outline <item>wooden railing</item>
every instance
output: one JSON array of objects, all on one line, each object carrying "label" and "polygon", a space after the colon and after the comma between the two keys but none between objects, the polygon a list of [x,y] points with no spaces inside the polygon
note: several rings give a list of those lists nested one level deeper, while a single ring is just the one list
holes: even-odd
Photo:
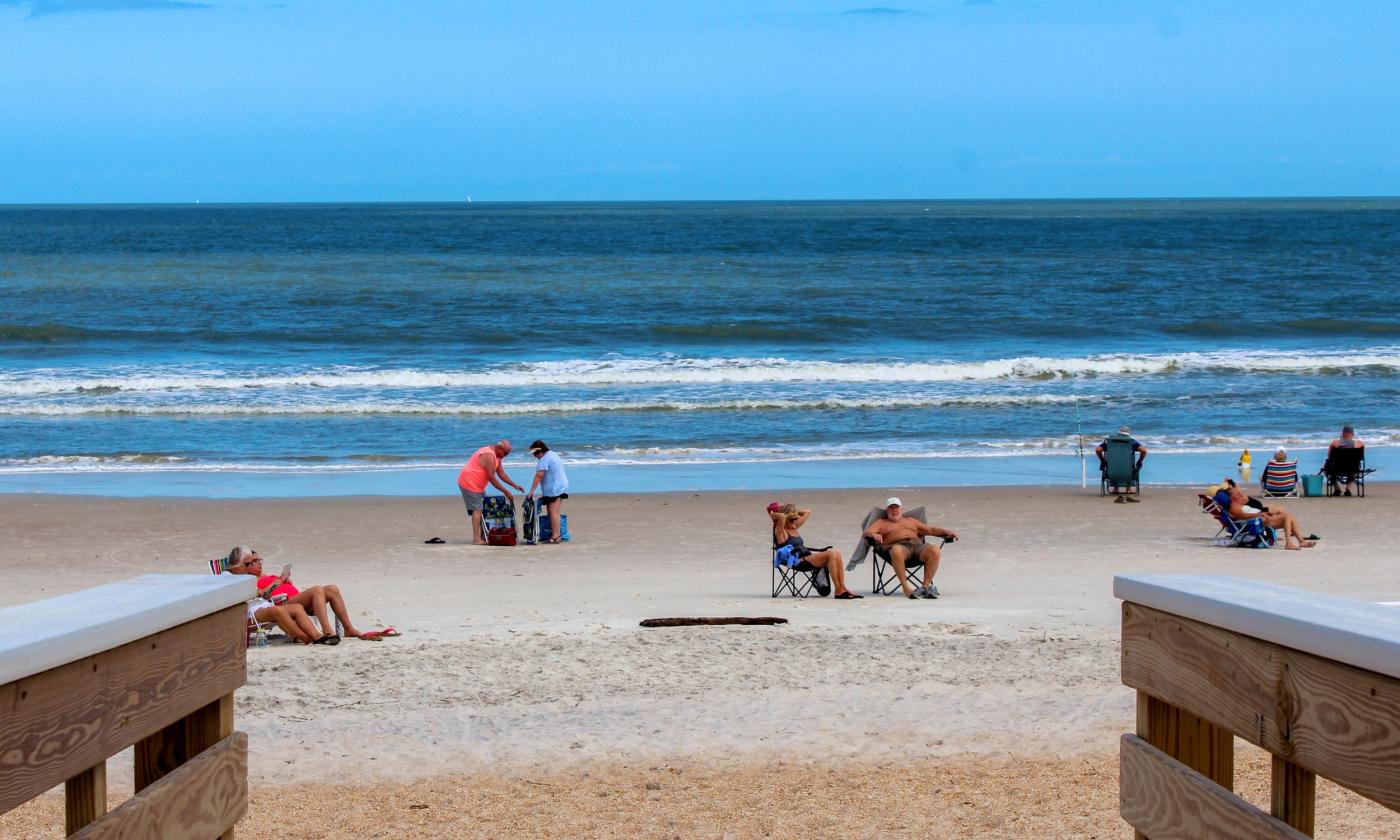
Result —
[{"label": "wooden railing", "polygon": [[[1122,600],[1122,680],[1138,692],[1136,735],[1123,735],[1120,746],[1120,813],[1141,838],[1300,838],[1313,836],[1316,777],[1325,777],[1393,810],[1400,810],[1400,609],[1231,577],[1204,575],[1134,575],[1115,578],[1114,594]],[[1268,813],[1232,793],[1235,736],[1272,753],[1272,797]]]},{"label": "wooden railing", "polygon": [[[150,575],[0,611],[0,804],[1,814],[56,786],[64,784],[66,833],[77,837],[228,838],[247,805],[247,737],[233,730],[233,692],[245,682],[246,632],[245,601],[253,596],[254,585],[248,576]],[[106,763],[109,756],[134,745],[135,796],[107,813]]]}]

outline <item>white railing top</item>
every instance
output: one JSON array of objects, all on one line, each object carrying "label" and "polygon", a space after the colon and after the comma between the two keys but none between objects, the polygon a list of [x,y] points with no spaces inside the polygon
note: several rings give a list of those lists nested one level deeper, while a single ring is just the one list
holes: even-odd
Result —
[{"label": "white railing top", "polygon": [[251,599],[255,594],[255,578],[245,575],[152,574],[0,610],[0,686],[106,650],[108,650]]},{"label": "white railing top", "polygon": [[1114,595],[1121,599],[1357,667],[1400,679],[1400,610],[1379,604],[1231,576],[1195,574],[1144,574],[1115,576]]}]

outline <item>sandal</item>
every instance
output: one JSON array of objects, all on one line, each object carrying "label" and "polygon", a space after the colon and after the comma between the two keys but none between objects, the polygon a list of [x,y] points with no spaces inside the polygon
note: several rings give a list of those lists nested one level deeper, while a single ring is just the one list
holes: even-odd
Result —
[{"label": "sandal", "polygon": [[836,600],[846,600],[861,599],[865,597],[848,590],[833,597]]},{"label": "sandal", "polygon": [[559,544],[562,542],[562,538],[557,537],[552,538],[540,541],[540,544]]},{"label": "sandal", "polygon": [[341,641],[340,636],[332,634],[328,635],[325,635],[313,641],[314,644],[333,646],[338,645]]},{"label": "sandal", "polygon": [[425,544],[445,544],[445,540],[439,537],[434,537],[424,541]]},{"label": "sandal", "polygon": [[358,638],[369,641],[378,641],[384,638],[393,637],[397,637],[402,635],[395,627],[389,626],[379,630],[363,633]]}]

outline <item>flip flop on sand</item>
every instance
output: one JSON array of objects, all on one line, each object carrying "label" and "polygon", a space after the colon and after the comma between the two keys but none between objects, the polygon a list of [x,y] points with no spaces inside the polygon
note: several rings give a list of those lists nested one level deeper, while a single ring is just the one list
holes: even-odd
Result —
[{"label": "flip flop on sand", "polygon": [[424,541],[426,545],[427,544],[445,544],[445,540],[439,537],[434,537]]},{"label": "flip flop on sand", "polygon": [[331,634],[333,635],[326,635],[313,641],[313,644],[316,644],[332,646],[340,644],[341,638],[337,635]]},{"label": "flip flop on sand", "polygon": [[848,590],[848,591],[836,595],[834,599],[839,600],[845,600],[862,599],[863,596],[855,593]]},{"label": "flip flop on sand", "polygon": [[379,630],[360,634],[359,639],[367,641],[379,641],[384,638],[401,636],[402,634],[395,628],[391,626]]}]

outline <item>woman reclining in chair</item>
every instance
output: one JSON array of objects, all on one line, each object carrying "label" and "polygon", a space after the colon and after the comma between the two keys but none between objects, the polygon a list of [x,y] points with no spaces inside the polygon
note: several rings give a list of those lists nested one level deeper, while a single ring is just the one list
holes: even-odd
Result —
[{"label": "woman reclining in chair", "polygon": [[843,559],[839,550],[832,548],[816,551],[808,549],[798,531],[811,515],[811,510],[799,509],[793,504],[780,505],[776,502],[769,505],[768,510],[772,523],[773,548],[778,549],[788,545],[794,547],[803,561],[817,570],[825,569],[829,576],[836,599],[845,600],[860,599],[864,597],[850,591],[845,585]]},{"label": "woman reclining in chair", "polygon": [[[268,616],[298,641],[335,645],[340,641],[330,617],[331,611],[340,620],[346,636],[371,641],[399,634],[393,628],[361,634],[354,626],[339,587],[332,584],[314,586],[301,590],[291,584],[289,575],[263,575],[262,557],[248,546],[238,546],[229,552],[226,565],[230,573],[255,575],[258,579],[258,598],[268,601],[266,606],[285,610],[300,632],[293,634],[274,612]],[[315,615],[323,632],[315,632],[315,626],[309,620],[308,615]],[[280,595],[286,595],[286,601],[279,607],[270,601]]]},{"label": "woman reclining in chair", "polygon": [[1271,503],[1265,506],[1259,500],[1250,498],[1236,484],[1233,479],[1225,478],[1230,504],[1228,514],[1234,521],[1244,521],[1256,517],[1261,518],[1266,526],[1283,531],[1285,538],[1285,549],[1294,550],[1314,547],[1319,539],[1315,533],[1303,538],[1301,529],[1293,515],[1276,504]]}]

